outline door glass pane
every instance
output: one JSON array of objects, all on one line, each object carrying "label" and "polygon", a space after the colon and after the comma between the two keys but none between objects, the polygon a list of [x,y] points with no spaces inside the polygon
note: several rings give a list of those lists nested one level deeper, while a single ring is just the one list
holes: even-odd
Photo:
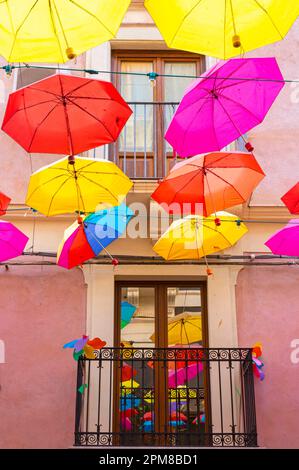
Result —
[{"label": "door glass pane", "polygon": [[[124,131],[121,133],[119,143],[121,152],[144,152],[153,150],[153,107],[152,103],[154,97],[153,92],[153,88],[150,84],[148,77],[143,75],[121,75],[121,95],[130,105],[133,111],[133,114],[126,125]],[[121,64],[121,72],[131,72],[136,73],[140,72],[146,74],[153,71],[153,62],[123,61]]]},{"label": "door glass pane", "polygon": [[122,288],[121,295],[121,342],[125,344],[129,344],[138,348],[143,347],[148,348],[155,347],[154,339],[155,317],[155,289],[150,287],[128,287]]},{"label": "door glass pane", "polygon": [[122,350],[120,368],[120,430],[122,434],[121,445],[139,445],[147,443],[152,446],[152,441],[146,439],[154,431],[155,423],[155,415],[154,411],[156,391],[154,385],[155,369],[151,357],[150,348],[154,348],[155,308],[155,289],[150,287],[127,287],[121,289],[121,304],[120,308],[121,320],[121,344]]},{"label": "door glass pane", "polygon": [[202,324],[202,308],[201,289],[192,287],[168,288],[167,294],[168,304],[168,346],[171,350],[171,356],[173,360],[168,361],[168,420],[173,432],[180,432],[177,436],[177,445],[192,444],[198,443],[198,434],[205,432],[205,396],[202,354],[203,335]]},{"label": "door glass pane", "polygon": [[[165,77],[164,82],[164,101],[167,103],[176,103],[180,102],[183,96],[185,89],[195,80],[191,78],[169,77]],[[177,75],[196,76],[196,62],[166,62],[165,64],[164,71],[166,75]],[[165,123],[164,121],[165,129],[167,129],[170,122],[177,106],[173,104],[166,104],[164,114]],[[171,146],[166,142],[166,150],[169,151],[171,150]]]}]

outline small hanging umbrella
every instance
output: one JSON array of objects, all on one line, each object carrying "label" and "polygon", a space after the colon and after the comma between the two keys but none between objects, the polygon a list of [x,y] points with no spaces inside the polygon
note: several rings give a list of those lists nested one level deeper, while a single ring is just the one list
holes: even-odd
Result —
[{"label": "small hanging umbrella", "polygon": [[[195,81],[186,91],[183,98],[172,119],[165,135],[166,139],[181,157],[188,157],[207,152],[218,151],[226,146],[262,122],[284,84],[283,78],[275,58],[243,58],[239,59],[232,59],[226,62],[220,61],[201,78]],[[245,145],[248,151],[254,150],[252,146],[248,141]]]},{"label": "small hanging umbrella", "polygon": [[123,233],[127,224],[133,216],[133,212],[124,204],[112,208],[94,213],[90,215],[83,220],[76,221],[69,227],[65,230],[63,240],[58,248],[57,259],[57,264],[62,267],[69,269],[82,264],[86,261],[99,255],[102,250],[103,250]]},{"label": "small hanging umbrella", "polygon": [[[201,315],[195,315],[191,313],[185,312],[184,313],[177,315],[172,319],[168,323],[168,345],[174,345],[178,343],[181,345],[189,345],[192,343],[197,342],[202,340],[202,322]],[[150,339],[154,342],[155,340],[155,334],[153,334]],[[188,359],[186,359],[186,365],[188,365]]]},{"label": "small hanging umbrella", "polygon": [[190,0],[186,1],[178,0],[145,0],[145,5],[169,47],[221,58],[228,58],[283,39],[299,14],[298,0],[269,0],[265,1],[215,0]]},{"label": "small hanging umbrella", "polygon": [[0,262],[6,261],[13,258],[21,256],[29,239],[27,236],[11,223],[1,220],[0,221]]},{"label": "small hanging umbrella", "polygon": [[184,214],[185,212],[207,216],[213,213],[245,202],[250,196],[254,189],[265,176],[261,168],[252,154],[235,152],[217,152],[208,154],[196,156],[176,164],[165,179],[159,185],[151,197],[160,204],[169,212]]},{"label": "small hanging umbrella", "polygon": [[235,216],[226,212],[219,212],[215,220],[215,215],[205,218],[195,215],[191,215],[173,222],[169,228],[156,243],[153,248],[156,253],[167,260],[196,260],[213,253],[229,248],[239,241],[247,232],[246,226]]},{"label": "small hanging umbrella", "polygon": [[118,206],[123,200],[133,185],[132,181],[111,161],[79,157],[73,162],[66,157],[40,169],[32,174],[30,180],[26,200],[26,204],[47,216],[51,216],[68,213],[77,212],[89,213],[94,212],[98,205],[107,205]]},{"label": "small hanging umbrella", "polygon": [[136,309],[138,308],[131,304],[126,301],[122,301],[124,302],[121,302],[121,329],[122,329],[130,323],[133,316],[136,311]]},{"label": "small hanging umbrella", "polygon": [[124,411],[133,409],[139,407],[141,403],[141,399],[131,394],[125,394],[120,397],[120,411]]},{"label": "small hanging umbrella", "polygon": [[50,0],[46,1],[32,0],[7,0],[0,2],[0,52],[8,62],[64,62],[90,49],[115,37],[129,4],[131,0]]},{"label": "small hanging umbrella", "polygon": [[2,129],[29,153],[46,153],[74,155],[102,145],[116,141],[125,124],[133,112],[115,88],[112,83],[98,80],[78,77],[69,75],[57,74],[20,89],[10,95],[2,125]]},{"label": "small hanging umbrella", "polygon": [[277,255],[290,256],[299,256],[299,219],[292,219],[286,226],[275,233],[265,244],[269,248],[273,254]]},{"label": "small hanging umbrella", "polygon": [[7,210],[9,203],[10,205],[11,198],[10,198],[4,194],[5,193],[0,192],[0,216],[2,216],[6,214],[6,210]]},{"label": "small hanging umbrella", "polygon": [[288,208],[290,213],[293,214],[299,214],[299,182],[291,188],[281,199],[287,207]]},{"label": "small hanging umbrella", "polygon": [[178,386],[178,385],[182,385],[198,376],[203,370],[203,366],[202,363],[198,363],[189,365],[187,361],[186,366],[186,367],[176,370],[174,370],[169,373],[168,382],[168,387],[170,388],[174,388]]}]

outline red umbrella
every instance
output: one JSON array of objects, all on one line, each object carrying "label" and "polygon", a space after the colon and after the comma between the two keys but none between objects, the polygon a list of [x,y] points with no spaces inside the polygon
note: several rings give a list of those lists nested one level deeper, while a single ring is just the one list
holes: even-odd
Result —
[{"label": "red umbrella", "polygon": [[113,85],[109,82],[61,74],[57,74],[20,89],[10,95],[2,125],[2,129],[28,152],[33,153],[46,153],[74,155],[105,144],[113,142],[117,139],[124,126],[131,115],[132,111]]},{"label": "red umbrella", "polygon": [[287,207],[288,208],[290,213],[293,214],[299,214],[299,182],[289,190],[281,199]]},{"label": "red umbrella", "polygon": [[252,192],[265,175],[252,154],[232,152],[228,153],[222,152],[216,152],[197,156],[185,160],[175,165],[168,176],[163,180],[151,197],[160,204],[164,204],[166,211],[176,213],[195,213],[206,216],[233,206],[244,203],[250,196]]},{"label": "red umbrella", "polygon": [[10,198],[4,194],[5,193],[0,192],[0,216],[5,215],[7,208],[11,200],[11,198]]}]

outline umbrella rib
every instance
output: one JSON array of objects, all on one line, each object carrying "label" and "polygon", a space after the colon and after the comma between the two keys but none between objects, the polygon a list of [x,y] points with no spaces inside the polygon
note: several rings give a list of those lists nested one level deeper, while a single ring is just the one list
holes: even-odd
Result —
[{"label": "umbrella rib", "polygon": [[203,0],[198,0],[196,4],[185,14],[175,33],[173,37],[169,43],[170,47],[172,46],[174,40],[181,28],[186,19],[190,16],[197,7],[202,1]]},{"label": "umbrella rib", "polygon": [[53,182],[55,180],[65,176],[64,174],[60,174],[56,176],[55,176],[47,181],[42,183],[33,190],[31,194],[27,197],[27,200],[31,198],[35,192],[39,190],[42,186],[44,186],[49,183]]},{"label": "umbrella rib", "polygon": [[196,173],[192,176],[191,175],[189,180],[185,183],[184,183],[182,187],[177,190],[174,194],[173,199],[172,197],[171,203],[175,201],[175,198],[177,195],[178,194],[185,189],[185,187],[189,185],[193,180],[194,179],[203,171],[203,167],[200,169],[198,166],[197,169],[192,171]]},{"label": "umbrella rib", "polygon": [[282,40],[283,38],[283,36],[276,25],[274,21],[267,10],[266,9],[266,8],[261,5],[259,1],[255,0],[254,1],[261,10],[266,14],[270,21],[272,25],[279,35]]},{"label": "umbrella rib", "polygon": [[48,208],[47,215],[49,216],[50,211],[53,203],[54,199],[58,193],[67,182],[71,179],[73,179],[70,176],[66,178],[60,186],[55,192],[56,193],[53,193],[51,200],[50,198],[50,203]]},{"label": "umbrella rib", "polygon": [[[86,86],[93,82],[93,80],[92,79],[88,79],[86,80],[85,78],[84,83],[81,83],[81,84],[64,95],[65,97],[69,98],[71,93],[73,93]],[[78,98],[80,97],[75,97]]]},{"label": "umbrella rib", "polygon": [[69,3],[72,3],[80,9],[86,13],[90,16],[97,20],[103,27],[107,31],[114,37],[115,35],[115,33],[110,30],[98,17],[91,12],[86,9],[81,5],[79,5],[76,1],[72,0],[68,0],[71,2]]},{"label": "umbrella rib", "polygon": [[[202,328],[201,327],[197,325],[193,322],[187,319],[186,321],[185,319],[185,322],[190,324],[191,326],[196,328],[200,330],[201,332],[202,330]],[[200,318],[199,316],[198,318]]]},{"label": "umbrella rib", "polygon": [[[258,120],[258,123],[261,123],[263,119],[262,119],[254,114],[252,112],[239,102],[236,101],[231,98],[228,97],[223,94],[222,94],[218,97],[224,98],[239,106],[243,109],[248,113],[252,115],[254,118]],[[223,102],[222,104],[219,98],[218,100],[219,102],[223,108],[224,110]],[[232,122],[233,122],[231,118],[230,118]],[[226,109],[225,112],[227,112]]]},{"label": "umbrella rib", "polygon": [[[48,4],[50,16],[50,19],[52,26],[53,31],[59,48],[62,60],[63,62],[64,60],[64,56],[59,38],[55,24],[52,7],[51,2],[52,1],[48,0]],[[56,9],[56,5],[54,4],[55,5],[55,9]]]},{"label": "umbrella rib", "polygon": [[[27,88],[30,90],[32,90],[40,92],[49,94],[54,96],[58,99],[62,98],[60,97],[62,96],[58,94],[53,92],[48,91],[48,90],[36,88],[33,86],[29,85]],[[56,74],[52,75],[55,76],[55,75]]]},{"label": "umbrella rib", "polygon": [[194,122],[195,120],[202,110],[202,109],[207,102],[210,97],[206,97],[207,99],[207,101],[204,101],[202,105],[197,111],[194,117],[189,123],[184,132],[182,142],[182,147],[184,146],[187,133],[189,130],[191,126]]},{"label": "umbrella rib", "polygon": [[96,182],[91,179],[86,177],[85,175],[81,174],[80,177],[84,178],[90,182],[96,185],[105,190],[118,202],[119,202],[117,198],[108,188],[101,184]]},{"label": "umbrella rib", "polygon": [[26,112],[27,110],[28,109],[33,108],[33,107],[52,102],[52,101],[55,102],[55,100],[48,100],[43,102],[37,103],[33,105],[29,106],[26,107],[25,104],[24,97],[23,95],[24,107],[16,110],[9,118],[5,123],[5,127],[9,121],[10,123],[10,121],[15,115],[16,114],[21,111],[25,111],[26,117],[29,124],[29,120]]},{"label": "umbrella rib", "polygon": [[69,98],[68,99],[69,101],[80,109],[88,115],[94,119],[102,125],[108,134],[109,134],[113,141],[115,141],[115,137],[114,137],[106,126],[102,121],[92,114],[83,108],[77,103]]},{"label": "umbrella rib", "polygon": [[[238,194],[242,199],[245,203],[245,199],[242,195],[233,185],[233,184],[228,181],[224,178],[219,175],[218,175],[211,170],[207,168],[207,171],[211,173],[216,177],[223,181],[224,182],[228,185],[232,187],[237,194],[238,192]],[[241,166],[240,168],[242,168]]]},{"label": "umbrella rib", "polygon": [[[31,13],[35,7],[38,3],[39,0],[36,0],[35,3],[34,3],[26,14],[21,23],[16,30],[15,32],[14,30],[14,37],[12,45],[10,51],[9,57],[11,57],[13,50],[15,46],[18,34],[20,30],[24,25]],[[6,3],[8,3],[7,0]]]},{"label": "umbrella rib", "polygon": [[28,147],[29,152],[31,151],[31,147],[36,136],[37,132],[42,125],[48,118],[51,114],[59,105],[60,104],[56,104],[48,113],[36,127],[33,133],[30,143]]},{"label": "umbrella rib", "polygon": [[[220,83],[217,84],[216,89],[217,91],[219,87],[220,86],[224,83],[230,78],[244,66],[247,62],[246,59],[244,62],[243,59],[242,59],[239,65],[227,75],[224,77],[217,80],[220,80]],[[240,83],[236,80],[234,84],[237,85]],[[236,60],[238,59],[234,59],[232,60]],[[217,70],[216,74],[218,72]]]},{"label": "umbrella rib", "polygon": [[211,230],[221,236],[225,239],[229,246],[232,246],[232,244],[222,232],[210,226],[208,226],[204,224],[203,225],[203,226],[210,230]]}]

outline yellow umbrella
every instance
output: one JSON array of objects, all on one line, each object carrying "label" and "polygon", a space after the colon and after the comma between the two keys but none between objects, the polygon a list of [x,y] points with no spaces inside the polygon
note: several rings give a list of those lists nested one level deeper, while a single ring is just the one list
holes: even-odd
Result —
[{"label": "yellow umbrella", "polygon": [[[191,313],[185,312],[184,313],[177,315],[172,319],[168,323],[168,345],[174,345],[178,344],[183,345],[188,345],[202,340],[202,322],[201,315],[195,315]],[[155,334],[153,334],[150,339],[155,343]]]},{"label": "yellow umbrella", "polygon": [[151,15],[169,47],[175,48],[226,59],[257,48],[270,43],[283,39],[299,14],[299,0],[173,0],[145,0],[145,6]]},{"label": "yellow umbrella", "polygon": [[107,206],[118,206],[123,200],[132,186],[132,182],[114,163],[107,160],[100,160],[80,157],[76,157],[74,162],[70,162],[69,158],[64,158],[44,167],[33,173],[30,179],[26,202],[27,205],[47,216],[52,216],[60,214],[71,213],[76,211],[85,213],[94,211]]},{"label": "yellow umbrella", "polygon": [[18,0],[0,1],[0,53],[10,62],[64,62],[102,43],[112,39],[116,34],[131,0]]},{"label": "yellow umbrella", "polygon": [[[190,215],[182,219],[175,221],[152,248],[162,257],[167,260],[196,260],[208,255],[228,248],[234,245],[247,231],[246,226],[235,216],[226,212],[218,212],[215,220],[215,214],[203,219],[203,216]],[[219,219],[217,223],[221,225],[216,225],[217,218]]]},{"label": "yellow umbrella", "polygon": [[139,387],[140,385],[138,382],[129,380],[128,381],[122,382],[121,385],[121,391],[122,395],[131,394],[133,390]]}]

